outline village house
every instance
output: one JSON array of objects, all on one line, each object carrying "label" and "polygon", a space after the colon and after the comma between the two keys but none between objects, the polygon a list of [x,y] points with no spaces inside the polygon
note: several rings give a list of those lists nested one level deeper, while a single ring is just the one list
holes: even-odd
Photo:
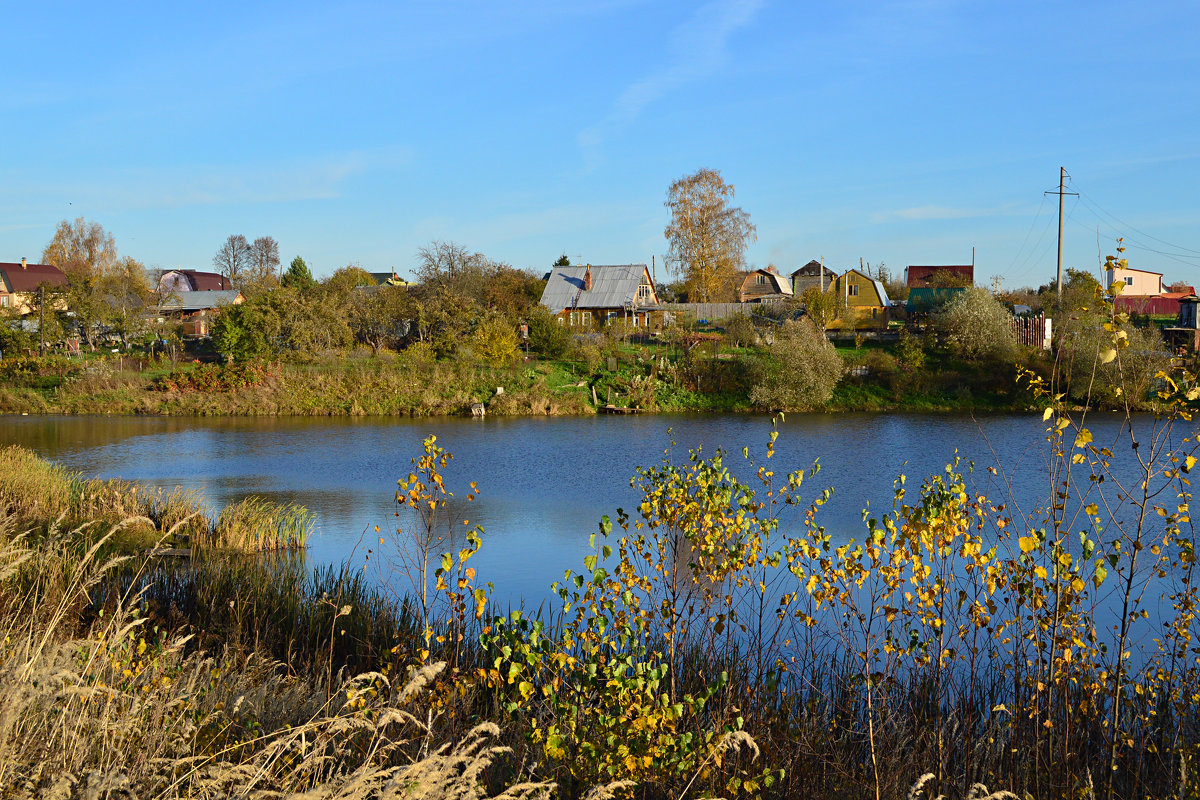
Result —
[{"label": "village house", "polygon": [[798,298],[808,289],[813,288],[823,292],[830,286],[836,278],[835,271],[825,266],[819,260],[813,260],[791,273],[791,279],[793,294]]},{"label": "village house", "polygon": [[571,327],[586,328],[614,322],[635,327],[647,327],[662,321],[658,315],[659,301],[649,270],[644,264],[615,265],[557,266],[550,272],[540,303],[558,317],[560,323]]},{"label": "village house", "polygon": [[43,284],[56,288],[66,288],[69,280],[62,271],[52,265],[28,263],[24,257],[19,263],[0,262],[0,310],[11,309],[19,314],[27,314],[33,310],[32,297]]},{"label": "village house", "polygon": [[234,289],[229,279],[218,273],[179,269],[167,271],[161,277],[158,284],[158,294],[163,297],[176,293],[203,291],[226,291]]},{"label": "village house", "polygon": [[211,335],[211,325],[223,307],[244,303],[244,298],[240,291],[231,290],[194,290],[174,293],[164,298],[157,310],[159,321],[174,320],[182,327],[182,335],[202,337]]},{"label": "village house", "polygon": [[393,271],[389,272],[375,272],[369,273],[375,281],[377,286],[411,287],[413,285],[408,281],[399,277],[398,272]]},{"label": "village house", "polygon": [[738,292],[738,301],[742,303],[755,303],[767,301],[774,301],[790,299],[793,295],[791,284],[789,280],[777,272],[773,266],[741,273],[741,281]]},{"label": "village house", "polygon": [[974,263],[963,265],[908,265],[905,270],[905,278],[906,286],[910,288],[925,287],[965,287],[974,285]]},{"label": "village house", "polygon": [[1163,294],[1163,277],[1161,273],[1137,269],[1116,267],[1105,271],[1105,289],[1118,282],[1125,284],[1120,295],[1126,297],[1138,296],[1142,297],[1155,296]]},{"label": "village house", "polygon": [[828,290],[841,296],[847,308],[844,318],[835,319],[827,328],[833,329],[882,329],[888,326],[888,311],[890,303],[883,283],[855,269],[851,269],[836,279]]}]

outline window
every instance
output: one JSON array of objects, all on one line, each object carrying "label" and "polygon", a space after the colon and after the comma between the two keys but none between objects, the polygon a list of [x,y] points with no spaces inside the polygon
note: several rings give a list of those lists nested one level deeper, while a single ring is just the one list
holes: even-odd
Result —
[{"label": "window", "polygon": [[8,295],[0,296],[0,307],[9,307],[10,299]]},{"label": "window", "polygon": [[858,296],[859,292],[859,288],[857,284],[848,284],[848,296]]},{"label": "window", "polygon": [[760,273],[756,275],[756,283],[759,285],[765,285],[767,282],[767,276]]},{"label": "window", "polygon": [[637,302],[642,303],[649,302],[651,298],[651,289],[650,285],[644,283],[639,285],[637,293]]},{"label": "window", "polygon": [[1131,286],[1134,284],[1134,280],[1133,276],[1126,276],[1125,278],[1125,282],[1126,286]]},{"label": "window", "polygon": [[581,325],[586,326],[591,326],[591,312],[584,311],[580,313]]}]

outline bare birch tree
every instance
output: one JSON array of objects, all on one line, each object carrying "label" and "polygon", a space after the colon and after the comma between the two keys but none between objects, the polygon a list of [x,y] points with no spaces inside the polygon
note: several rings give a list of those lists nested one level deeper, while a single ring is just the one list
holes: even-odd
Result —
[{"label": "bare birch tree", "polygon": [[738,273],[744,267],[746,245],[756,239],[756,229],[746,212],[729,204],[734,195],[734,187],[724,182],[719,171],[706,168],[672,182],[665,205],[671,210],[671,221],[664,233],[670,248],[668,257],[674,268],[684,279],[691,300],[702,302],[710,302],[728,300],[733,293]]},{"label": "bare birch tree", "polygon": [[229,235],[212,260],[216,270],[229,279],[232,285],[239,289],[245,273],[251,265],[251,246],[244,235]]}]

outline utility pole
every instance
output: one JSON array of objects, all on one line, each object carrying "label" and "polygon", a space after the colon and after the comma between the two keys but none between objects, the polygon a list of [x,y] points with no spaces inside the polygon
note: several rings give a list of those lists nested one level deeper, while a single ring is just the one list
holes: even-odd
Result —
[{"label": "utility pole", "polygon": [[1060,167],[1060,184],[1057,192],[1052,191],[1044,192],[1044,194],[1058,194],[1059,202],[1058,241],[1057,266],[1057,279],[1056,283],[1057,293],[1057,301],[1060,308],[1062,303],[1063,277],[1062,249],[1063,245],[1064,195],[1071,195],[1078,196],[1078,193],[1070,192],[1065,192],[1065,179],[1067,175],[1064,167]]},{"label": "utility pole", "polygon": [[45,352],[44,317],[45,295],[45,285],[44,283],[39,286],[39,325],[40,347],[39,354],[44,356]]}]

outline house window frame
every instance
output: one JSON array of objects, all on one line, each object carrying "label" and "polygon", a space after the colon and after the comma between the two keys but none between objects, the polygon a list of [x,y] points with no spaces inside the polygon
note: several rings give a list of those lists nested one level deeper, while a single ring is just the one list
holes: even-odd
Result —
[{"label": "house window frame", "polygon": [[847,292],[848,296],[852,296],[856,297],[859,296],[859,288],[857,284],[853,283],[848,284]]},{"label": "house window frame", "polygon": [[592,313],[589,311],[581,311],[580,314],[580,325],[583,327],[590,327],[592,322]]}]

